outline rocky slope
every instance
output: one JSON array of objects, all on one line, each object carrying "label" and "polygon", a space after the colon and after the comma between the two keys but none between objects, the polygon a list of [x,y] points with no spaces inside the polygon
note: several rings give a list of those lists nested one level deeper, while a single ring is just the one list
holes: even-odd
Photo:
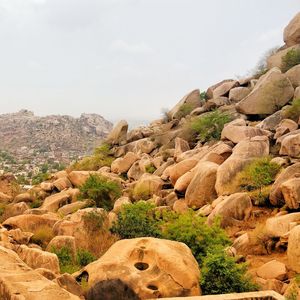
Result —
[{"label": "rocky slope", "polygon": [[[221,251],[234,258],[234,263],[249,262],[249,271],[257,285],[257,289],[274,291],[257,294],[243,295],[241,299],[261,299],[265,297],[282,300],[284,294],[290,299],[300,299],[300,290],[297,275],[300,271],[300,211],[300,92],[300,59],[287,71],[282,69],[286,54],[292,49],[300,49],[300,12],[284,30],[285,45],[269,58],[267,69],[261,74],[241,80],[227,79],[208,88],[204,96],[198,89],[188,93],[163,119],[154,121],[148,126],[137,128],[128,132],[128,125],[125,120],[117,124],[106,139],[107,145],[89,161],[102,165],[97,171],[90,168],[77,170],[73,168],[53,174],[52,178],[22,193],[0,194],[3,212],[0,233],[0,296],[5,299],[17,299],[17,294],[24,299],[53,299],[59,295],[61,299],[149,299],[154,298],[200,296],[203,291],[210,292],[200,279],[207,272],[199,259],[199,253],[189,246],[199,237],[202,248],[201,230],[192,238],[188,236],[185,244],[178,240],[179,233],[196,228],[200,217],[205,215],[205,224],[200,225],[207,231],[219,218],[219,230],[224,229],[230,238],[230,245]],[[140,228],[128,223],[135,231],[125,233],[131,237],[139,230],[150,232],[148,236],[131,239],[121,239],[108,230],[123,221],[119,217],[126,207],[133,207],[137,203],[150,204],[154,207],[152,211],[145,213]],[[165,211],[179,218],[184,215],[190,223],[184,223],[174,235],[167,239],[160,238],[157,231],[149,231],[157,219],[162,220]],[[86,258],[77,269],[66,269],[66,247],[69,251],[68,264],[84,249],[96,255],[94,263]],[[213,273],[209,284],[217,282],[235,269],[233,264],[232,269]],[[236,284],[237,278],[229,284],[229,290]],[[131,215],[132,220],[137,220],[141,215]],[[95,190],[96,178],[100,178],[100,183]],[[146,223],[151,212],[154,219]],[[170,217],[163,226],[174,221]],[[105,191],[97,198],[99,190]],[[105,203],[107,212],[100,205]],[[121,193],[109,193],[118,189]],[[125,227],[118,233],[127,232]]]},{"label": "rocky slope", "polygon": [[[30,166],[25,166],[26,162],[30,162],[32,166],[37,167],[41,164],[46,163],[48,159],[53,162],[57,162],[67,164],[75,158],[80,156],[89,154],[100,142],[112,128],[112,124],[99,115],[93,114],[83,114],[78,118],[67,116],[52,115],[43,117],[35,116],[32,111],[22,110],[16,113],[4,114],[0,115],[0,138],[1,142],[0,149],[2,152],[3,161],[6,165],[11,167],[12,171],[20,170],[18,171],[29,171]],[[8,152],[10,160],[5,159],[5,152]],[[25,164],[21,165],[25,160]]]}]

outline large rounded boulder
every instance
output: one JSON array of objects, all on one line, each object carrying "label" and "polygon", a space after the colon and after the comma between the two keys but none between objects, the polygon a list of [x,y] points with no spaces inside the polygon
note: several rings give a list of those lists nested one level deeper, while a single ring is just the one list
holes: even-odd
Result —
[{"label": "large rounded boulder", "polygon": [[121,240],[117,242],[98,260],[86,266],[77,277],[77,281],[84,277],[88,280],[88,286],[92,289],[100,282],[112,280],[120,280],[130,288],[142,299],[184,296],[195,296],[200,295],[199,279],[200,273],[198,265],[189,248],[183,243],[167,240],[151,238],[137,238],[135,239]]}]

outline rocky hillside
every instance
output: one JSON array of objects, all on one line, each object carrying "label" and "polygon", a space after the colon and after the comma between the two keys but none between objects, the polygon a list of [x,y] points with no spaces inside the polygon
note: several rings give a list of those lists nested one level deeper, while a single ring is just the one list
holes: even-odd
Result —
[{"label": "rocky hillside", "polygon": [[1,213],[0,244],[0,294],[3,299],[69,299],[149,299],[169,297],[185,298],[210,294],[245,293],[240,296],[226,296],[226,299],[291,299],[300,299],[299,274],[300,270],[300,21],[299,12],[284,30],[284,45],[267,59],[265,68],[251,77],[240,80],[226,79],[201,92],[197,89],[187,94],[162,119],[154,121],[149,125],[128,131],[127,121],[118,123],[95,153],[67,169],[56,173],[50,178],[26,191],[20,191],[15,187],[11,177],[3,177],[0,187],[9,181],[10,189],[0,193]]},{"label": "rocky hillside", "polygon": [[103,139],[112,128],[112,124],[99,115],[93,114],[83,114],[78,118],[67,116],[54,115],[42,117],[36,116],[32,111],[22,110],[16,113],[4,114],[0,115],[0,137],[1,143],[0,148],[2,161],[5,166],[13,171],[29,171],[33,168],[49,162],[55,162],[67,164],[74,159],[80,156],[89,154]]}]

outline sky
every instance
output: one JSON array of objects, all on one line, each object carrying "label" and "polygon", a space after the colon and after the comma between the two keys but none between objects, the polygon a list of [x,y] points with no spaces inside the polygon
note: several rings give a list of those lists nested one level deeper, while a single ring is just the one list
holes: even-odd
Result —
[{"label": "sky", "polygon": [[62,114],[78,116],[82,113],[97,113],[112,121],[126,119],[135,122],[141,120],[152,120],[160,117],[163,109],[170,109],[188,92],[198,88],[202,91],[221,80],[246,75],[257,63],[263,54],[269,49],[283,44],[282,36],[284,27],[300,9],[300,0],[115,0],[0,0],[0,113],[14,112],[23,109],[33,110],[37,115]]}]

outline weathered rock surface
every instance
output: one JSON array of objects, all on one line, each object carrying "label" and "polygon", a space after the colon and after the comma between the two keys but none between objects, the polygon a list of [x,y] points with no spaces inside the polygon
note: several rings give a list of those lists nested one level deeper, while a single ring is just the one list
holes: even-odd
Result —
[{"label": "weathered rock surface", "polygon": [[205,161],[198,164],[196,168],[197,169],[186,191],[185,198],[187,202],[189,207],[195,208],[199,208],[217,198],[217,196],[215,188],[216,176],[219,165],[215,163],[211,162],[205,162]]},{"label": "weathered rock surface", "polygon": [[288,240],[288,245],[287,254],[289,265],[289,267],[293,270],[298,273],[300,272],[300,250],[299,246],[300,240],[300,226],[295,226],[291,231]]},{"label": "weathered rock surface", "polygon": [[296,88],[300,86],[300,65],[296,65],[290,69],[285,73],[287,77],[288,77],[294,88]]},{"label": "weathered rock surface", "polygon": [[200,290],[198,281],[200,274],[198,265],[190,250],[185,244],[168,240],[149,238],[135,238],[137,239],[122,240],[117,242],[98,260],[90,264],[83,269],[81,274],[88,273],[88,283],[91,287],[98,282],[103,280],[120,279],[136,292],[142,299],[162,297],[191,296],[196,296],[200,294]]},{"label": "weathered rock surface", "polygon": [[287,155],[291,157],[300,157],[300,129],[299,132],[292,132],[287,135],[288,136],[283,136],[283,138],[281,142],[281,146],[279,154],[282,155]]},{"label": "weathered rock surface", "polygon": [[111,169],[111,171],[117,174],[120,174],[125,173],[130,169],[134,162],[138,160],[139,158],[139,156],[132,152],[128,152],[125,156],[121,158],[117,158],[116,160],[112,162]]},{"label": "weathered rock surface", "polygon": [[257,136],[269,136],[270,132],[267,131],[256,127],[246,126],[246,124],[244,125],[236,125],[232,122],[226,125],[225,125],[222,131],[221,138],[223,139],[227,139],[231,141],[236,144],[241,141],[245,139],[250,138]]},{"label": "weathered rock surface", "polygon": [[286,205],[291,209],[298,209],[300,205],[300,174],[299,172],[299,177],[290,179],[286,181],[281,184],[281,191],[283,195]]},{"label": "weathered rock surface", "polygon": [[0,299],[29,300],[51,300],[55,299],[74,300],[79,300],[80,298],[66,291],[53,282],[47,279],[38,272],[33,270],[26,265],[13,251],[0,246]]},{"label": "weathered rock surface", "polygon": [[272,260],[258,268],[257,273],[258,276],[264,279],[270,279],[285,280],[287,276],[287,270],[285,264],[282,263],[276,260]]},{"label": "weathered rock surface", "polygon": [[249,88],[245,87],[234,87],[236,88],[232,88],[229,93],[229,100],[234,102],[238,102],[245,98],[251,91]]},{"label": "weathered rock surface", "polygon": [[29,266],[34,269],[40,268],[44,268],[49,270],[57,274],[60,272],[58,257],[55,254],[35,248],[30,248],[25,245],[19,245],[21,246],[16,246],[15,249],[14,249],[21,259]]},{"label": "weathered rock surface", "polygon": [[227,197],[218,204],[216,206],[211,213],[208,218],[208,224],[212,224],[216,216],[221,216],[221,226],[224,227],[232,225],[237,224],[241,221],[246,220],[250,217],[252,206],[251,199],[247,193],[237,193],[231,195]]},{"label": "weathered rock surface", "polygon": [[239,142],[233,149],[233,153],[218,169],[217,174],[216,185],[215,187],[218,195],[224,195],[230,193],[230,188],[228,185],[234,178],[238,172],[239,172],[249,163],[255,158],[269,155],[269,141],[267,137],[262,136],[260,137],[256,137]]},{"label": "weathered rock surface", "polygon": [[284,42],[288,45],[286,46],[291,46],[300,43],[300,13],[297,13],[294,17],[289,23],[284,30]]},{"label": "weathered rock surface", "polygon": [[255,86],[251,93],[242,100],[237,104],[236,108],[239,112],[247,115],[266,114],[272,114],[282,107],[290,100],[291,100],[294,94],[294,90],[292,85],[286,75],[281,73],[279,69],[273,68],[260,78],[258,82]]},{"label": "weathered rock surface", "polygon": [[122,120],[117,123],[107,137],[107,141],[112,144],[121,144],[126,142],[127,141],[127,137],[128,125],[127,121],[123,120]]},{"label": "weathered rock surface", "polygon": [[176,104],[174,108],[171,109],[168,113],[169,117],[171,120],[174,119],[179,118],[181,114],[181,112],[180,110],[183,105],[186,105],[192,110],[200,106],[201,105],[200,98],[200,92],[198,89],[191,92],[185,96]]},{"label": "weathered rock surface", "polygon": [[293,226],[295,222],[299,222],[300,220],[300,213],[291,213],[286,215],[280,216],[278,216],[267,219],[265,229],[267,234],[268,234],[273,237],[282,237],[292,229],[291,226]]},{"label": "weathered rock surface", "polygon": [[300,174],[300,163],[296,163],[292,165],[283,170],[277,178],[272,187],[269,198],[272,205],[277,205],[275,206],[283,205],[284,203],[284,198],[282,193],[281,186],[284,182],[295,177],[295,175]]}]

